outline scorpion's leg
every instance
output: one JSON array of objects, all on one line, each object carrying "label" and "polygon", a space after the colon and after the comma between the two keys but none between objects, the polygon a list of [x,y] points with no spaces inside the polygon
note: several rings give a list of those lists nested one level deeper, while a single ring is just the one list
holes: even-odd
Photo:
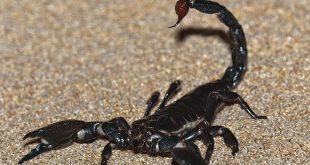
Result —
[{"label": "scorpion's leg", "polygon": [[164,97],[161,102],[159,106],[158,107],[157,111],[159,111],[164,107],[171,96],[177,91],[178,91],[181,84],[181,81],[179,80],[177,80],[173,82],[170,85],[170,86],[164,96]]},{"label": "scorpion's leg", "polygon": [[229,103],[238,103],[242,109],[243,109],[254,119],[267,119],[267,117],[265,116],[258,116],[249,106],[241,97],[241,96],[234,92],[227,91],[223,92],[217,91],[216,92],[212,92],[209,96],[207,100],[207,104],[204,116],[204,121],[206,125],[210,126],[210,124],[212,121],[215,115],[217,108],[220,103],[220,102]]},{"label": "scorpion's leg", "polygon": [[186,141],[192,141],[198,138],[202,139],[204,143],[204,144],[208,145],[207,152],[206,150],[205,160],[206,164],[208,164],[214,149],[214,141],[212,136],[220,136],[224,138],[224,140],[225,144],[232,148],[232,155],[236,155],[234,154],[238,152],[238,142],[236,138],[231,131],[227,128],[220,126],[205,127],[208,125],[202,124],[201,124],[199,129],[193,129],[181,136],[181,139],[183,139]]},{"label": "scorpion's leg", "polygon": [[[148,152],[154,154],[171,154],[173,158],[173,163],[177,163],[180,165],[190,165],[188,164],[202,165],[207,164],[213,151],[214,147],[214,142],[213,138],[206,129],[202,128],[196,128],[192,130],[187,130],[180,134],[180,136],[165,136],[161,137],[160,135],[155,136],[147,141]],[[201,155],[200,151],[193,142],[195,140],[199,138],[203,140],[203,141],[208,147],[205,160]]]},{"label": "scorpion's leg", "polygon": [[232,155],[235,155],[238,151],[238,141],[231,131],[229,129],[222,126],[214,126],[207,128],[207,129],[213,137],[214,136],[219,136],[223,137],[225,144],[231,148],[232,150]]},{"label": "scorpion's leg", "polygon": [[101,165],[106,165],[108,160],[110,157],[112,153],[112,147],[110,142],[106,144],[102,152],[101,158],[102,157],[101,161]]},{"label": "scorpion's leg", "polygon": [[152,93],[151,97],[149,98],[146,104],[147,104],[147,107],[143,117],[145,117],[149,116],[151,110],[158,101],[159,99],[160,94],[157,90],[156,92]]},{"label": "scorpion's leg", "polygon": [[204,159],[202,157],[199,149],[194,143],[190,142],[179,142],[174,148],[172,154],[173,159],[172,161],[172,165],[204,165],[206,164]]},{"label": "scorpion's leg", "polygon": [[210,97],[213,97],[218,99],[224,102],[229,103],[238,103],[242,109],[246,111],[251,117],[253,119],[267,119],[267,116],[258,116],[250,107],[242,97],[238,94],[234,92],[228,91],[224,91],[226,92],[212,92],[214,93],[210,94]]},{"label": "scorpion's leg", "polygon": [[184,139],[186,141],[193,141],[197,139],[201,139],[202,140],[204,144],[208,146],[207,149],[204,160],[206,164],[208,164],[212,154],[214,150],[214,140],[212,136],[207,129],[207,125],[203,124],[202,124],[198,126],[199,127],[191,130],[190,130],[180,137],[180,139]]},{"label": "scorpion's leg", "polygon": [[[177,80],[172,83],[171,83],[169,88],[164,96],[164,97],[159,106],[157,110],[158,111],[165,106],[166,103],[171,96],[172,95],[173,95],[176,90],[177,92],[179,85],[180,87],[181,81]],[[148,100],[147,103],[147,107],[143,117],[145,117],[149,116],[151,110],[157,102],[159,98],[160,93],[157,91],[155,92],[154,92]]]},{"label": "scorpion's leg", "polygon": [[124,118],[120,117],[118,117],[113,119],[108,122],[104,123],[102,123],[101,127],[98,128],[98,131],[100,135],[107,137],[110,139],[110,142],[106,144],[103,150],[102,151],[102,156],[101,154],[102,159],[101,161],[101,165],[106,165],[112,153],[112,150],[115,145],[119,146],[120,147],[125,147],[129,145],[129,138],[128,131],[130,128],[129,124],[127,122]]},{"label": "scorpion's leg", "polygon": [[[202,157],[200,152],[197,146],[193,143],[191,142],[196,139],[195,138],[199,136],[195,131],[194,135],[186,133],[185,134],[187,135],[181,137],[177,136],[166,136],[160,137],[159,134],[156,138],[154,135],[154,138],[150,139],[151,141],[148,142],[147,146],[149,146],[149,151],[147,152],[154,154],[158,153],[163,154],[170,154],[173,158],[173,164],[186,165],[192,164],[199,165],[203,165],[205,161]],[[213,140],[213,137],[210,135],[209,137]]]},{"label": "scorpion's leg", "polygon": [[57,148],[64,147],[74,142],[81,143],[88,143],[93,141],[103,136],[108,138],[112,142],[121,147],[127,146],[129,141],[128,136],[128,132],[129,126],[127,122],[122,118],[116,118],[106,122],[86,122],[78,120],[67,120],[54,123],[26,134],[24,137],[24,139],[31,137],[37,137],[41,139],[41,143],[37,147],[33,149],[17,163],[21,164],[25,161],[29,160],[38,155],[46,151],[51,150]]}]

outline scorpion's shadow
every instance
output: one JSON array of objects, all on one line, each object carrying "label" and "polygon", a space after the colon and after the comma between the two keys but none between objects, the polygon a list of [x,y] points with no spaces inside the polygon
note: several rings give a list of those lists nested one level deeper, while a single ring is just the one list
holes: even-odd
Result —
[{"label": "scorpion's shadow", "polygon": [[178,31],[175,37],[178,43],[184,42],[187,38],[193,35],[196,35],[204,37],[210,37],[214,36],[217,37],[223,41],[221,42],[223,42],[228,45],[230,50],[232,49],[233,45],[232,37],[226,31],[218,29],[212,28],[202,28],[190,27],[186,27],[188,28],[183,28]]},{"label": "scorpion's shadow", "polygon": [[[185,40],[189,37],[193,35],[196,35],[204,37],[213,37],[213,36],[217,37],[229,47],[229,49],[230,53],[234,45],[232,37],[227,31],[219,29],[211,28],[204,28],[190,27],[186,27],[181,29],[180,29],[177,33],[175,37],[177,42],[180,43],[185,42]],[[224,107],[224,106],[219,108],[219,113]],[[233,103],[229,103],[226,105],[230,106],[234,104]]]}]

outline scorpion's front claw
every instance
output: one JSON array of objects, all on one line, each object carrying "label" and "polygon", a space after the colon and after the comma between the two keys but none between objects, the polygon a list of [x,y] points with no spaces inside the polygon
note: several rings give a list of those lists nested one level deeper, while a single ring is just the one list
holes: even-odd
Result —
[{"label": "scorpion's front claw", "polygon": [[77,132],[87,124],[83,121],[77,120],[64,120],[66,121],[62,121],[55,123],[51,124],[47,126],[28,133],[23,137],[24,141],[27,138],[32,137],[32,138],[36,137],[40,138],[41,142],[40,144],[39,144],[20,160],[18,163],[21,164],[25,161],[29,160],[38,155],[46,151],[72,143],[77,137]]},{"label": "scorpion's front claw", "polygon": [[38,145],[33,149],[26,155],[20,160],[19,160],[18,164],[22,164],[23,162],[27,161],[40,154],[52,148],[51,145],[46,144],[42,143]]},{"label": "scorpion's front claw", "polygon": [[54,147],[58,147],[58,146],[71,141],[76,137],[73,136],[87,124],[83,121],[77,120],[64,120],[66,121],[62,121],[54,123],[26,134],[23,139],[25,140],[27,138],[32,137],[37,137],[41,138],[42,143],[46,144],[50,144]]}]

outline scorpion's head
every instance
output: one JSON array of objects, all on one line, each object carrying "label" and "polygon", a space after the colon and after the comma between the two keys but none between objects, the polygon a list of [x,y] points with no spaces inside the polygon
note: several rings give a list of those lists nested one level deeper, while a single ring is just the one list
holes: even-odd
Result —
[{"label": "scorpion's head", "polygon": [[151,148],[155,148],[152,146],[154,145],[154,141],[158,140],[162,137],[160,135],[150,128],[149,128],[144,125],[144,120],[142,119],[134,122],[130,131],[130,136],[132,147],[137,150],[144,152],[152,152]]},{"label": "scorpion's head", "polygon": [[144,127],[143,120],[143,119],[139,120],[138,120],[134,122],[133,121],[132,127],[130,133],[130,137],[133,147],[136,148],[140,149],[144,148],[145,143],[148,137],[151,136],[152,133]]},{"label": "scorpion's head", "polygon": [[133,147],[138,148],[143,148],[144,144],[146,140],[151,134],[152,133],[146,130],[141,126],[135,126],[133,127],[132,127],[130,135],[131,136],[131,140]]}]

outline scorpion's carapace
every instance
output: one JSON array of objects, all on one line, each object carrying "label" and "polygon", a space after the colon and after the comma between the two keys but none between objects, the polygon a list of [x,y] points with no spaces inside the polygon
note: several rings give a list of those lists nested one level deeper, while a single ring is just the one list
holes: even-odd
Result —
[{"label": "scorpion's carapace", "polygon": [[[202,85],[189,92],[171,104],[166,105],[168,100],[173,94],[179,90],[181,81],[174,81],[168,89],[155,113],[151,114],[151,109],[155,106],[159,99],[159,92],[154,92],[148,100],[146,109],[142,118],[134,121],[130,126],[123,117],[119,117],[103,122],[99,121],[93,122],[86,122],[78,120],[67,120],[58,122],[36,130],[26,134],[24,138],[37,137],[41,139],[41,143],[39,144],[21,159],[18,163],[21,164],[44,152],[69,145],[74,142],[81,143],[89,143],[99,138],[104,138],[109,141],[102,151],[102,156],[101,165],[107,164],[108,160],[112,153],[112,150],[117,148],[134,150],[135,152],[172,156],[172,164],[187,165],[191,164],[200,165],[204,165],[208,164],[214,149],[214,136],[219,136],[223,137],[225,144],[232,149],[232,155],[235,155],[239,150],[237,139],[229,129],[222,126],[214,126],[212,123],[217,113],[225,104],[237,103],[247,113],[254,119],[266,119],[266,116],[258,116],[254,112],[241,96],[232,91],[239,83],[242,79],[247,67],[247,52],[245,36],[242,27],[232,13],[223,6],[215,2],[208,0],[179,0],[176,5],[176,12],[178,15],[178,21],[173,27],[178,25],[191,8],[207,14],[217,14],[220,21],[228,27],[233,40],[232,57],[232,64],[226,70],[222,78]],[[204,157],[193,141],[200,140],[208,147]]]}]

